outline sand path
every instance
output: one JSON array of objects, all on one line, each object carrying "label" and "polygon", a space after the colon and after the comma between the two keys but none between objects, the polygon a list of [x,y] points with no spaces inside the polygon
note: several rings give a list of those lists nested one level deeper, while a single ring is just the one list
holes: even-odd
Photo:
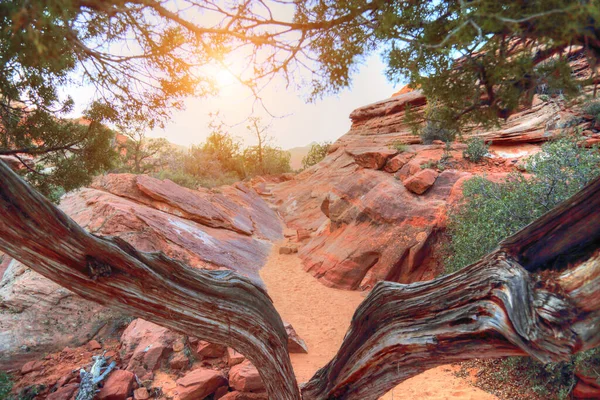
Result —
[{"label": "sand path", "polygon": [[[364,298],[362,293],[329,288],[323,285],[310,275],[302,270],[300,259],[295,255],[279,255],[279,245],[275,245],[265,267],[260,270],[260,274],[275,305],[284,320],[291,323],[301,338],[305,340],[309,350],[309,354],[291,354],[291,360],[299,382],[305,382],[322,366],[326,364],[335,354],[341,344],[355,309]],[[382,398],[386,400],[411,399],[428,400],[462,399],[469,400],[497,400],[496,397],[470,385],[466,379],[454,377],[451,366],[441,366],[414,377],[404,382]]]}]

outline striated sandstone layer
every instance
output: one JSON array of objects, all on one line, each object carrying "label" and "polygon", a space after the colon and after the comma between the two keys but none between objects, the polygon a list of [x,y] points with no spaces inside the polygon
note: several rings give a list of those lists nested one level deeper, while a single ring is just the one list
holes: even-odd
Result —
[{"label": "striated sandstone layer", "polygon": [[350,114],[352,129],[330,147],[328,156],[321,162],[297,175],[294,180],[273,185],[271,197],[290,228],[308,230],[310,234],[299,250],[305,269],[326,285],[346,289],[368,289],[381,280],[391,280],[406,283],[432,278],[441,271],[437,257],[441,234],[445,228],[448,207],[460,197],[462,184],[469,176],[486,174],[490,178],[497,179],[516,169],[519,160],[539,150],[540,143],[554,137],[575,120],[585,130],[589,123],[577,118],[577,114],[556,100],[542,101],[536,96],[531,107],[511,116],[495,131],[474,130],[468,134],[480,136],[493,144],[490,157],[480,164],[469,163],[461,157],[465,144],[454,143],[450,152],[452,157],[444,163],[444,144],[422,145],[419,137],[414,135],[405,120],[407,108],[419,114],[426,107],[426,100],[420,91],[406,90],[388,99],[359,108]]}]

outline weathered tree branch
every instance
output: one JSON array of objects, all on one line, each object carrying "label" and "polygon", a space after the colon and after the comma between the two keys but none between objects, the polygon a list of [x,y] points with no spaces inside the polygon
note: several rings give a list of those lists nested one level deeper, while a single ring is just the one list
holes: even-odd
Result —
[{"label": "weathered tree branch", "polygon": [[[302,388],[302,399],[376,399],[402,381],[432,367],[473,358],[530,355],[544,362],[564,360],[574,353],[600,345],[600,281],[600,177],[575,196],[501,244],[497,250],[464,270],[435,280],[407,285],[388,282],[379,283],[359,307],[338,354]],[[287,351],[286,337],[281,320],[265,292],[247,279],[231,272],[194,270],[159,254],[140,253],[120,239],[99,238],[87,233],[28,186],[0,161],[0,249],[83,297],[147,319],[175,330],[231,346],[243,353],[258,367],[271,399],[300,399]]]},{"label": "weathered tree branch", "polygon": [[248,279],[230,271],[213,271],[194,269],[158,253],[141,253],[120,238],[101,238],[88,233],[23,181],[0,161],[0,249],[46,277],[87,299],[145,319],[180,332],[230,346],[245,355],[258,369],[271,399],[298,400],[300,396],[287,350],[287,337],[282,321],[266,292]]},{"label": "weathered tree branch", "polygon": [[489,358],[514,355],[530,355],[543,362],[566,360],[573,353],[600,346],[600,242],[600,179],[597,179],[575,196],[501,244],[500,248],[480,261],[456,273],[431,281],[405,285],[387,282],[379,283],[359,307],[338,354],[302,388],[303,399],[376,399],[401,382],[427,369],[440,365],[475,358]]}]

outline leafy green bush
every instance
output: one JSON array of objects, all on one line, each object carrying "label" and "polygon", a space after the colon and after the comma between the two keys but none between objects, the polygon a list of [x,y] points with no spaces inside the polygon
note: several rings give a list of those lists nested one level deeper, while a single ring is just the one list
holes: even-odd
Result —
[{"label": "leafy green bush", "polygon": [[596,121],[600,121],[600,101],[592,101],[588,103],[587,103],[582,107],[582,111],[586,114],[592,115]]},{"label": "leafy green bush", "polygon": [[398,151],[400,153],[402,153],[406,151],[408,147],[407,144],[404,143],[400,141],[395,141],[390,145],[390,149],[391,148]]},{"label": "leafy green bush", "polygon": [[8,399],[9,393],[11,392],[13,384],[10,376],[6,373],[2,371],[0,371],[0,400],[3,400]]},{"label": "leafy green bush", "polygon": [[[578,137],[565,137],[542,146],[543,151],[531,157],[527,163],[527,171],[535,175],[527,179],[520,173],[511,174],[503,183],[493,183],[481,177],[473,178],[465,183],[463,203],[457,209],[450,213],[448,232],[450,240],[446,265],[446,272],[453,272],[476,261],[494,249],[502,239],[513,234],[580,190],[587,183],[600,174],[600,153],[598,148],[587,149],[578,145]],[[576,368],[592,376],[600,378],[600,348],[575,355],[569,362],[553,363],[544,365],[529,358],[508,358],[503,361],[503,370],[498,373],[503,376],[519,376],[539,395],[549,399],[566,399],[575,381],[574,372]]]},{"label": "leafy green bush", "polygon": [[463,157],[468,160],[475,163],[479,162],[488,153],[489,147],[482,138],[473,137],[467,140],[467,148],[463,152]]},{"label": "leafy green bush", "polygon": [[312,144],[310,149],[306,156],[302,158],[302,163],[303,169],[305,169],[315,165],[325,158],[328,153],[329,148],[332,142],[324,142],[322,143],[316,143]]},{"label": "leafy green bush", "polygon": [[502,239],[513,234],[575,193],[592,179],[600,174],[600,154],[597,148],[588,149],[578,146],[578,137],[566,137],[545,144],[540,152],[531,157],[526,164],[526,169],[535,176],[526,179],[522,173],[513,173],[502,183],[491,182],[482,177],[473,178],[464,184],[464,202],[449,214],[448,236],[450,240],[446,271],[453,272],[476,261],[495,248]]},{"label": "leafy green bush", "polygon": [[201,186],[200,182],[198,178],[192,175],[186,173],[182,171],[172,170],[164,170],[152,175],[156,178],[161,179],[168,179],[181,186],[186,187],[192,189],[196,189]]},{"label": "leafy green bush", "polygon": [[426,124],[422,130],[420,134],[421,139],[424,144],[431,144],[435,140],[440,140],[444,142],[452,142],[455,138],[457,134],[455,130],[444,127],[442,123],[435,121],[430,120]]}]

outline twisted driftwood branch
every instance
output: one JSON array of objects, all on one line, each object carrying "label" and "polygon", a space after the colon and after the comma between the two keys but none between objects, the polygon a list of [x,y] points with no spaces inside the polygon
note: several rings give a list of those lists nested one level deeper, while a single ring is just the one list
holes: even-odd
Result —
[{"label": "twisted driftwood branch", "polygon": [[96,394],[98,385],[116,366],[116,362],[113,361],[102,371],[108,359],[103,356],[93,356],[94,363],[89,372],[82,369],[80,371],[81,383],[80,383],[78,392],[75,400],[92,400]]},{"label": "twisted driftwood branch", "polygon": [[597,179],[572,198],[502,243],[498,249],[477,263],[453,274],[431,281],[405,285],[387,282],[379,283],[358,308],[338,354],[302,388],[303,399],[376,399],[401,382],[427,369],[440,365],[475,358],[517,355],[530,355],[543,362],[566,360],[573,353],[600,346],[600,202],[600,179]]},{"label": "twisted driftwood branch", "polygon": [[0,250],[29,266],[34,270],[84,298],[114,308],[180,332],[232,347],[244,355],[258,368],[270,398],[285,400],[298,400],[300,396],[287,350],[287,335],[280,317],[266,292],[248,279],[230,271],[210,271],[191,268],[160,253],[142,253],[119,238],[101,238],[88,233],[23,181],[2,162],[0,162]]}]

